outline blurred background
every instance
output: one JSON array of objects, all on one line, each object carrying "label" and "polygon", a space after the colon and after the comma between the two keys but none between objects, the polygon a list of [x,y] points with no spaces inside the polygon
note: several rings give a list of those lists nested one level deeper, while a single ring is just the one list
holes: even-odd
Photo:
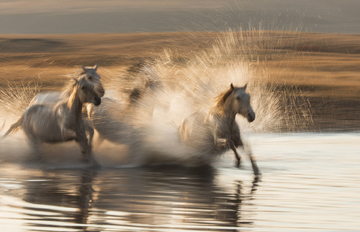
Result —
[{"label": "blurred background", "polygon": [[242,0],[225,0],[221,1],[211,0],[198,0],[194,1],[186,0],[123,1],[109,0],[102,1],[88,0],[69,1],[65,0],[57,1],[27,0],[16,0],[12,1],[1,1],[0,6],[1,34],[41,34],[86,33],[123,33],[179,31],[222,31],[228,28],[251,30],[255,28],[265,30],[294,30],[329,33],[358,33],[360,29],[360,17],[357,11],[360,3],[352,0],[339,1],[335,0],[320,0],[315,2],[310,0],[299,1],[293,0],[256,0],[252,1]]},{"label": "blurred background", "polygon": [[[259,231],[358,231],[360,210],[359,160],[360,142],[360,26],[359,1],[349,0],[221,0],[142,0],[130,1],[102,0],[0,0],[0,121],[4,126],[1,135],[18,119],[33,97],[40,92],[62,90],[70,78],[81,71],[81,65],[92,66],[96,64],[107,96],[123,102],[128,99],[129,91],[140,83],[144,67],[151,67],[152,72],[164,85],[164,94],[148,99],[147,103],[167,102],[169,108],[167,113],[156,109],[150,119],[138,121],[140,126],[145,126],[144,139],[134,145],[142,152],[130,154],[124,145],[106,141],[94,149],[95,158],[104,166],[100,169],[89,169],[81,162],[79,148],[75,142],[44,146],[46,163],[30,162],[31,150],[22,131],[0,141],[0,231]],[[256,120],[250,124],[242,117],[237,118],[243,139],[256,158],[262,175],[254,177],[245,151],[238,149],[244,159],[241,168],[234,167],[234,156],[230,151],[214,161],[211,165],[198,167],[190,158],[195,154],[183,152],[177,136],[177,128],[184,118],[200,109],[208,109],[218,94],[228,88],[231,83],[239,87],[247,83],[253,109],[256,113]],[[142,164],[125,162],[129,157],[139,159]]]}]

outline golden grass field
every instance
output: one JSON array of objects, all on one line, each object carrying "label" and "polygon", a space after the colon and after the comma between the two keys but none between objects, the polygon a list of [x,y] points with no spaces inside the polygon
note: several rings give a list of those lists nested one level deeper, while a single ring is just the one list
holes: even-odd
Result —
[{"label": "golden grass field", "polygon": [[[299,91],[295,93],[307,98],[312,108],[314,124],[321,128],[332,128],[329,124],[336,125],[337,129],[360,128],[359,120],[360,86],[360,35],[307,33],[295,32],[254,31],[252,32],[229,32],[225,33],[203,32],[146,33],[134,34],[90,34],[68,35],[1,35],[0,40],[0,85],[5,86],[10,82],[15,84],[33,81],[41,84],[43,90],[58,88],[68,79],[67,74],[73,74],[82,65],[99,65],[99,73],[103,78],[106,88],[106,80],[117,78],[121,79],[126,73],[126,69],[142,61],[150,61],[166,56],[167,52],[171,51],[173,61],[180,67],[184,66],[202,52],[212,48],[215,42],[237,39],[233,47],[232,56],[241,57],[241,61],[249,64],[258,75],[262,75],[264,84],[275,84],[280,88],[296,86]],[[222,62],[227,63],[227,57],[223,56]]]}]

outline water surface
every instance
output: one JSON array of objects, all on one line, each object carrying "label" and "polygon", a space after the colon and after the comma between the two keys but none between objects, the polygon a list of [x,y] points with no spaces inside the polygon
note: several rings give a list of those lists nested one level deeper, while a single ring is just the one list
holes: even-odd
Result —
[{"label": "water surface", "polygon": [[230,152],[211,167],[151,166],[131,168],[104,168],[99,170],[75,168],[39,168],[17,163],[2,163],[0,170],[0,231],[304,231],[360,231],[360,199],[360,173],[359,166],[360,134],[308,134],[299,134],[263,134],[249,135],[253,150],[263,175],[260,179],[254,178],[248,161],[244,158],[242,167],[238,169],[234,167],[234,158]]}]

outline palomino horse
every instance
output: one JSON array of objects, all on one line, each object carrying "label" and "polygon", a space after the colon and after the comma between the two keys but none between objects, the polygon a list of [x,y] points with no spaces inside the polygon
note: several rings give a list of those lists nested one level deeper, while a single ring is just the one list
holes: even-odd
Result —
[{"label": "palomino horse", "polygon": [[86,76],[78,80],[74,78],[75,83],[73,84],[72,91],[69,97],[61,101],[54,105],[49,104],[37,105],[32,105],[26,109],[19,120],[10,127],[3,137],[3,138],[21,127],[24,131],[29,140],[33,150],[41,160],[39,145],[42,143],[55,143],[76,140],[79,144],[83,155],[84,161],[96,164],[85,133],[85,124],[82,118],[82,108],[84,103],[91,103],[97,106],[101,103],[101,99],[95,91],[94,89],[94,85],[87,81]]},{"label": "palomino horse", "polygon": [[[235,87],[231,84],[228,90],[219,95],[213,107],[212,106],[208,112],[197,112],[191,115],[183,121],[179,128],[179,137],[183,143],[193,148],[200,153],[211,155],[220,155],[230,148],[235,154],[237,161],[237,166],[239,166],[241,160],[235,148],[239,146],[244,146],[240,136],[240,132],[239,127],[235,120],[236,115],[239,114],[245,117],[250,122],[254,121],[255,117],[255,114],[250,104],[250,96],[245,92],[247,84],[243,88]],[[250,151],[248,154],[251,161],[252,167],[255,175],[259,175],[259,170]]]}]

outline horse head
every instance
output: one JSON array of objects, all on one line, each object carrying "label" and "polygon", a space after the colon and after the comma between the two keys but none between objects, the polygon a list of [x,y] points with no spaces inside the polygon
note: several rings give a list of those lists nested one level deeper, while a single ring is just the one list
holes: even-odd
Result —
[{"label": "horse head", "polygon": [[96,106],[100,104],[101,103],[101,99],[97,93],[94,88],[94,85],[90,82],[88,81],[86,77],[82,77],[80,80],[74,79],[76,83],[74,84],[77,86],[78,90],[78,96],[81,102],[84,103],[92,103]]},{"label": "horse head", "polygon": [[95,66],[91,67],[86,67],[82,65],[82,72],[79,74],[83,75],[80,77],[84,77],[88,80],[87,81],[93,84],[95,90],[100,97],[103,97],[105,93],[105,91],[100,80],[101,77],[100,76],[97,72],[97,67],[98,69],[97,63]]},{"label": "horse head", "polygon": [[250,95],[245,92],[247,85],[246,83],[244,87],[234,87],[232,83],[230,86],[229,94],[230,92],[229,97],[231,96],[231,105],[232,109],[235,114],[240,114],[246,118],[249,122],[253,122],[255,119],[255,114],[251,106],[250,101]]}]

